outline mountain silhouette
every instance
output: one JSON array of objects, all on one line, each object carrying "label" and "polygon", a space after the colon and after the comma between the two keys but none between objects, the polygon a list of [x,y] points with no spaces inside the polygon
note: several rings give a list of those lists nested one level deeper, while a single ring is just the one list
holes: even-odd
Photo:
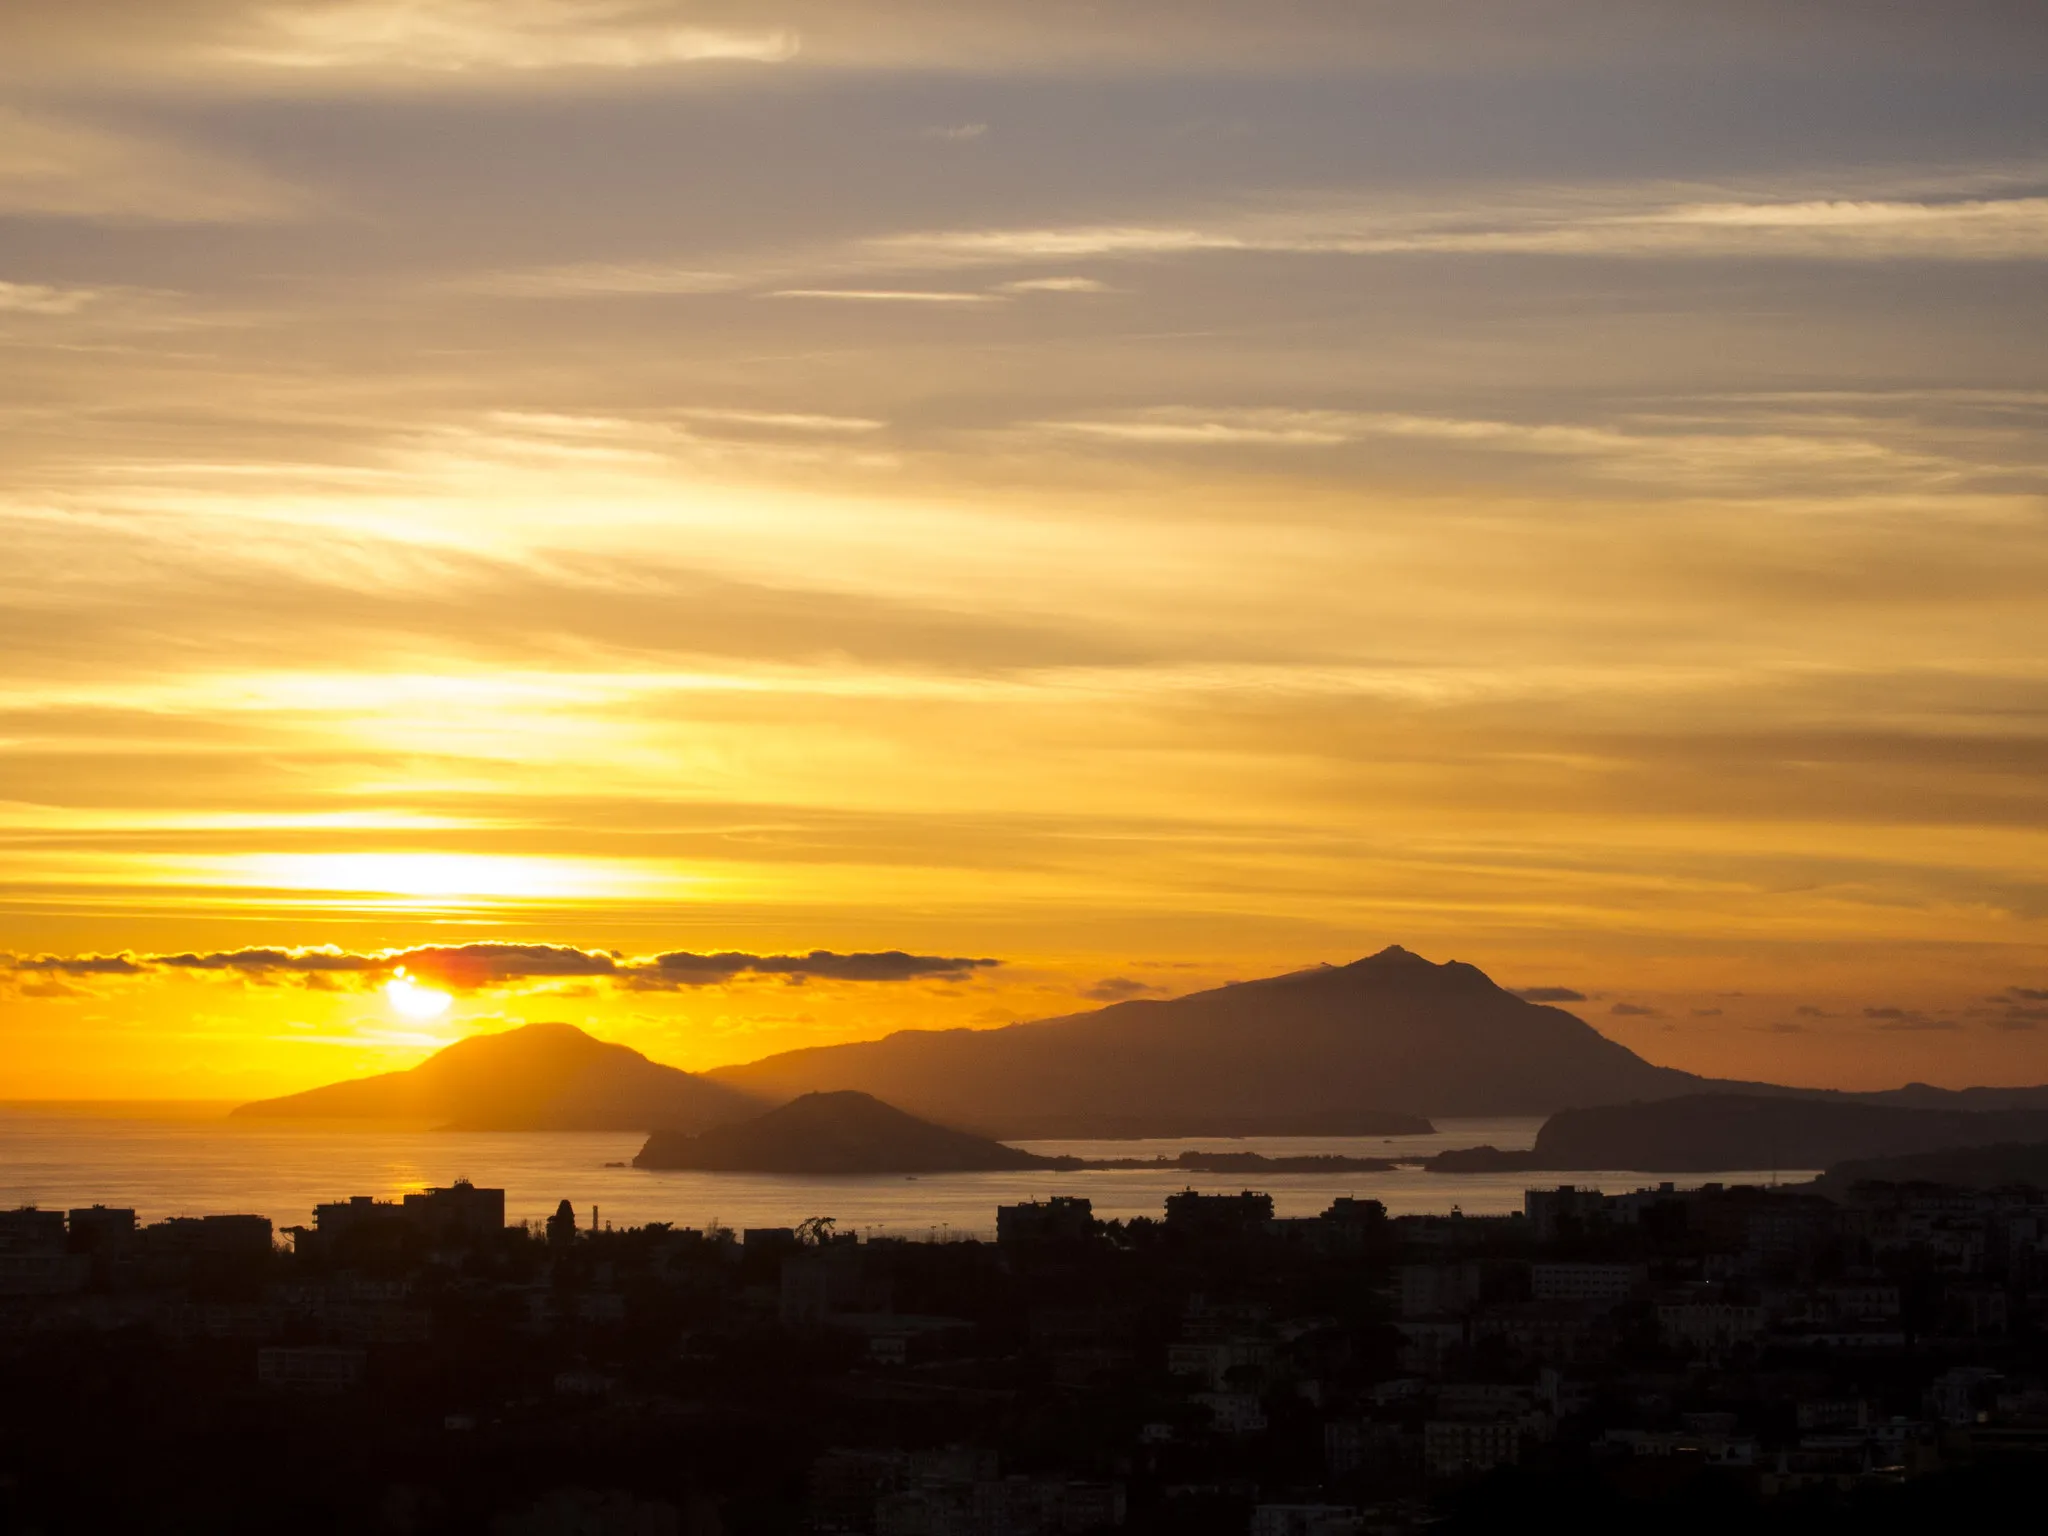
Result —
[{"label": "mountain silhouette", "polygon": [[2024,1185],[2039,1189],[2048,1188],[2048,1142],[2036,1141],[2028,1143],[2007,1142],[1841,1162],[1830,1167],[1817,1183],[1821,1191],[1839,1198],[1860,1182],[1929,1183],[1986,1189]]},{"label": "mountain silhouette", "polygon": [[414,1068],[242,1105],[232,1113],[239,1117],[427,1121],[463,1130],[644,1130],[659,1125],[697,1129],[758,1113],[762,1104],[741,1089],[657,1063],[623,1045],[603,1042],[566,1023],[540,1023],[456,1042]]},{"label": "mountain silhouette", "polygon": [[830,1175],[987,1171],[1056,1166],[1053,1161],[977,1136],[921,1120],[861,1092],[839,1091],[807,1094],[754,1119],[714,1127],[695,1134],[663,1129],[653,1133],[634,1162],[641,1168]]},{"label": "mountain silhouette", "polygon": [[1696,1172],[1720,1169],[1827,1168],[1846,1160],[1894,1157],[1994,1144],[2048,1140],[2048,1109],[1924,1109],[1863,1102],[1733,1094],[1705,1094],[1654,1103],[1632,1103],[1570,1110],[1553,1116],[1542,1128],[1530,1154],[1508,1154],[1525,1168],[1567,1170],[1620,1169],[1649,1172]]},{"label": "mountain silhouette", "polygon": [[821,1090],[857,1089],[921,1115],[998,1137],[1281,1133],[1306,1123],[1346,1121],[1368,1135],[1373,1112],[1387,1116],[1378,1134],[1427,1129],[1415,1116],[1545,1114],[1568,1107],[1671,1097],[1709,1085],[1692,1074],[1652,1065],[1567,1012],[1516,998],[1468,963],[1433,963],[1396,945],[1358,962],[1226,986],[1170,1001],[1131,1000],[1081,1014],[988,1030],[903,1031],[872,1042],[804,1049],[708,1073],[717,1081],[774,1102]]}]

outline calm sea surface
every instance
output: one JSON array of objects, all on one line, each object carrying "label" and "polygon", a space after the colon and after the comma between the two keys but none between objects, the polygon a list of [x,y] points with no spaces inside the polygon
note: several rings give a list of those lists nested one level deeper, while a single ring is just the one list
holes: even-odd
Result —
[{"label": "calm sea surface", "polygon": [[[301,1126],[229,1120],[225,1104],[0,1104],[0,1206],[132,1205],[145,1222],[176,1214],[262,1213],[281,1226],[309,1223],[313,1204],[360,1194],[387,1198],[461,1178],[506,1189],[508,1220],[540,1219],[567,1197],[586,1221],[593,1205],[615,1226],[664,1221],[681,1226],[786,1226],[810,1216],[833,1216],[842,1227],[911,1236],[992,1233],[996,1205],[1055,1194],[1086,1195],[1102,1217],[1158,1216],[1167,1195],[1180,1189],[1233,1190],[1250,1186],[1272,1193],[1280,1216],[1316,1214],[1339,1195],[1379,1198],[1396,1214],[1449,1211],[1486,1214],[1520,1210],[1524,1188],[1562,1175],[1432,1175],[1418,1170],[1330,1175],[1208,1175],[1166,1171],[1040,1172],[837,1178],[643,1171],[626,1166],[645,1138],[636,1133],[484,1133]],[[1434,1135],[1395,1138],[1273,1137],[1020,1143],[1036,1152],[1094,1157],[1172,1156],[1191,1146],[1279,1155],[1324,1154],[1382,1157],[1485,1144],[1513,1150],[1532,1146],[1540,1118],[1441,1120]],[[1569,1182],[1617,1191],[1656,1181],[1642,1174],[1617,1171],[1573,1173]],[[1689,1177],[1686,1181],[1770,1182],[1772,1172],[1733,1170]],[[1807,1171],[1783,1170],[1779,1180],[1811,1177]]]}]

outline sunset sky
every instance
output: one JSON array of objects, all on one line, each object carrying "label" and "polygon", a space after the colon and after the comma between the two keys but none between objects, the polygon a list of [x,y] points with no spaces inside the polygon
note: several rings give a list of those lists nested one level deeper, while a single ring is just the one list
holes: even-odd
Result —
[{"label": "sunset sky", "polygon": [[289,0],[24,0],[0,18],[0,1097],[250,1097],[410,1063],[470,1031],[561,1018],[688,1068],[916,1026],[993,1025],[1407,947],[1549,995],[1653,1061],[1719,1074],[1851,1087],[2048,1081],[2048,39],[2039,1],[1125,0]]}]

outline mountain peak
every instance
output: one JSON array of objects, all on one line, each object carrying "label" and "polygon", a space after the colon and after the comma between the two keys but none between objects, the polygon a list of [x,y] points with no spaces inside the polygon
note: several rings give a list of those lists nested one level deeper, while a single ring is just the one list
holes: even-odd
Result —
[{"label": "mountain peak", "polygon": [[547,1022],[467,1036],[409,1070],[349,1081],[239,1107],[235,1114],[253,1118],[322,1118],[356,1120],[423,1120],[464,1129],[513,1130],[644,1130],[663,1125],[701,1126],[737,1118],[757,1106],[745,1092],[652,1061],[630,1047],[600,1039],[569,1023]]},{"label": "mountain peak", "polygon": [[1385,1111],[1408,1117],[1549,1113],[1569,1105],[1656,1098],[1684,1091],[1699,1080],[1646,1062],[1573,1015],[1516,999],[1465,961],[1433,962],[1397,944],[1349,964],[1226,985],[1176,998],[1108,1008],[989,1031],[900,1032],[882,1040],[808,1049],[714,1072],[713,1077],[770,1098],[824,1089],[860,1089],[917,1115],[999,1136],[1096,1134],[1038,1129],[1050,1123],[1155,1127],[1123,1134],[1182,1134],[1224,1125],[1272,1128]]},{"label": "mountain peak", "polygon": [[1461,988],[1477,983],[1491,990],[1496,985],[1482,970],[1465,962],[1454,960],[1434,962],[1398,944],[1392,944],[1375,953],[1338,969],[1367,977],[1397,978],[1404,981],[1448,984]]},{"label": "mountain peak", "polygon": [[1435,968],[1432,962],[1397,943],[1388,945],[1380,951],[1354,962],[1350,968],[1409,966],[1422,966]]}]

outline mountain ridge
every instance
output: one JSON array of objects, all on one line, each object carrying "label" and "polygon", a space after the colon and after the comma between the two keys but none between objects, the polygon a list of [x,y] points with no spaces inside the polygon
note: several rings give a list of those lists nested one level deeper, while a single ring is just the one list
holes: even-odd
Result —
[{"label": "mountain ridge", "polygon": [[1208,1121],[1274,1122],[1345,1112],[1421,1120],[1433,1115],[1546,1114],[1561,1108],[1695,1092],[1710,1080],[1649,1063],[1564,1010],[1516,998],[1467,962],[1433,963],[1397,945],[1345,966],[1325,966],[1219,987],[1172,1000],[1129,1000],[1087,1012],[984,1030],[900,1031],[879,1040],[809,1048],[710,1071],[709,1077],[772,1100],[825,1089],[856,1088],[918,1114],[1001,1138],[1031,1137],[1046,1120],[1139,1122],[1142,1135],[1218,1134]]},{"label": "mountain ridge", "polygon": [[458,1130],[647,1130],[656,1125],[704,1127],[759,1112],[763,1105],[745,1092],[652,1060],[624,1045],[599,1040],[570,1024],[538,1023],[457,1041],[411,1069],[342,1082],[239,1106],[230,1114],[251,1119],[429,1120]]}]

